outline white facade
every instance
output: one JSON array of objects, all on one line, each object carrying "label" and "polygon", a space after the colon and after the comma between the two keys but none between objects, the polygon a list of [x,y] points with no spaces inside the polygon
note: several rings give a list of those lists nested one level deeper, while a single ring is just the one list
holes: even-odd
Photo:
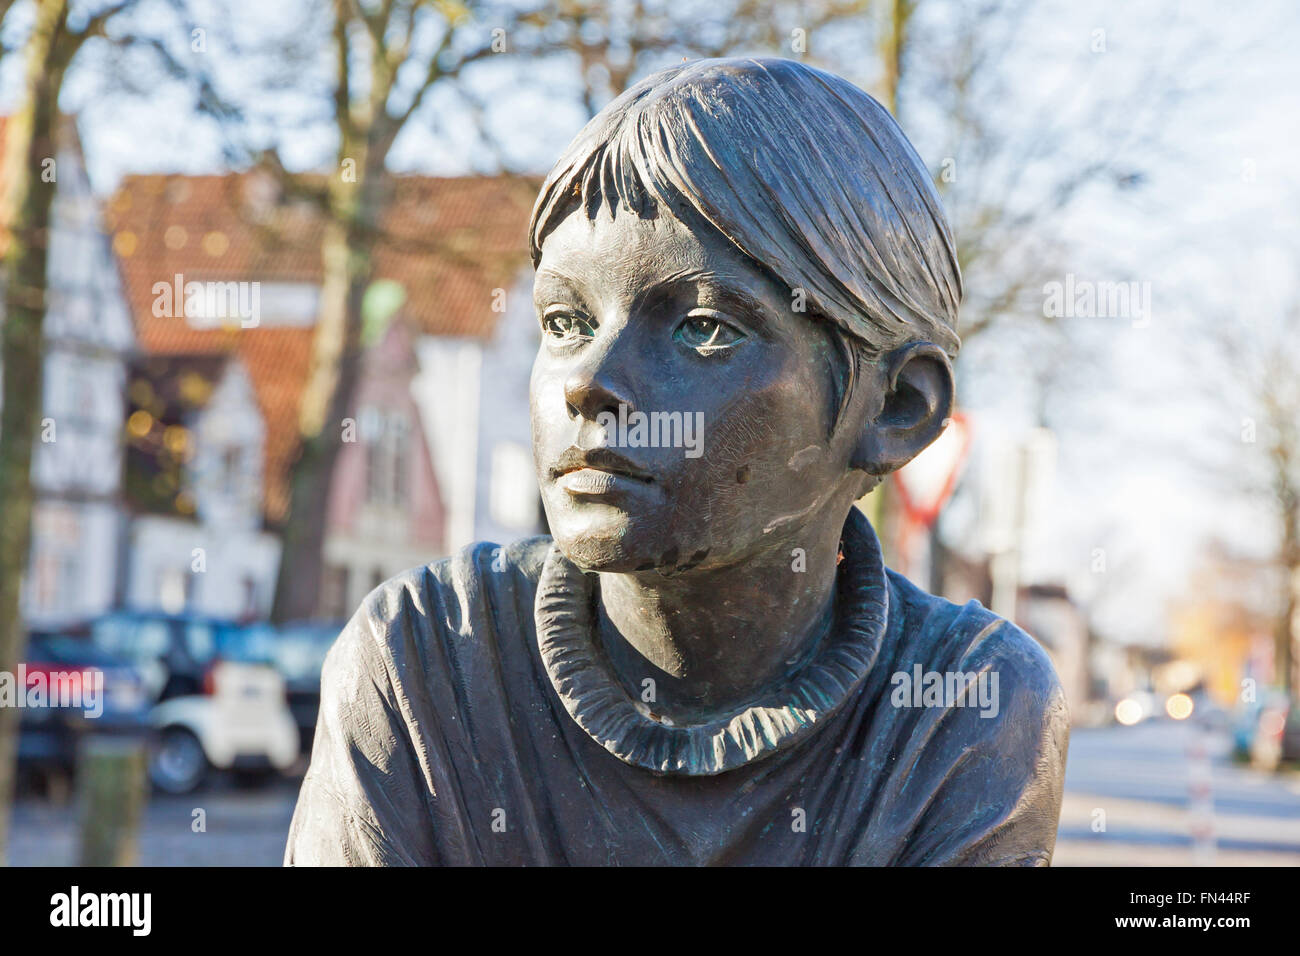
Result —
[{"label": "white facade", "polygon": [[422,336],[416,346],[420,370],[411,387],[420,409],[448,519],[447,546],[453,552],[477,540],[504,544],[539,533],[542,527],[540,498],[532,463],[529,391],[531,368],[541,338],[532,303],[532,270],[523,270],[505,299],[506,306],[489,343],[477,339]]},{"label": "white facade", "polygon": [[117,582],[115,576],[123,525],[122,514],[118,504],[110,502],[74,502],[43,496],[35,502],[32,518],[32,553],[26,581],[24,617],[29,626],[41,627],[83,621],[114,607]]},{"label": "white facade", "polygon": [[477,539],[475,533],[479,409],[478,400],[482,369],[483,347],[477,340],[424,335],[418,338],[415,347],[420,370],[412,382],[412,394],[419,407],[428,445],[447,517],[446,546],[452,553]]},{"label": "white facade", "polygon": [[133,520],[130,535],[131,570],[124,603],[126,607],[231,619],[269,615],[280,554],[280,542],[272,533],[226,528],[170,516],[144,515]]},{"label": "white facade", "polygon": [[265,451],[265,425],[247,372],[238,358],[231,358],[205,407],[188,424],[194,440],[194,454],[186,469],[185,483],[194,500],[195,518],[162,515],[139,515],[133,520],[129,540],[130,567],[123,602],[126,607],[234,619],[269,615],[281,548],[278,537],[261,529]]},{"label": "white facade", "polygon": [[541,502],[532,453],[530,410],[530,383],[532,366],[540,343],[540,330],[532,300],[533,273],[530,268],[521,273],[506,299],[506,308],[483,355],[484,374],[479,389],[479,446],[476,481],[480,490],[475,503],[475,539],[505,544],[541,531]]},{"label": "white facade", "polygon": [[56,158],[57,192],[53,207],[48,274],[48,308],[44,326],[46,345],[41,429],[33,454],[32,476],[35,495],[29,570],[24,585],[24,615],[30,626],[59,626],[110,610],[117,597],[124,514],[120,502],[122,455],[120,436],[125,406],[126,361],[135,341],[116,267],[74,137],[67,137]]},{"label": "white facade", "polygon": [[227,366],[226,371],[193,428],[195,452],[189,467],[188,478],[199,521],[204,525],[230,533],[256,531],[261,524],[264,474],[265,423],[257,404],[251,381],[242,362],[232,359]]}]

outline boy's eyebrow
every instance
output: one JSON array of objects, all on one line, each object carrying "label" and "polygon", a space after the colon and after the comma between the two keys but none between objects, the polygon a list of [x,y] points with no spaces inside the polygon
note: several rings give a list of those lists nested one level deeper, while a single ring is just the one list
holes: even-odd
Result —
[{"label": "boy's eyebrow", "polygon": [[710,282],[721,296],[732,300],[744,308],[761,316],[766,313],[767,308],[757,297],[745,290],[727,281],[714,270],[691,269],[687,268],[665,276],[648,287],[639,298],[643,298],[670,286],[688,282]]},{"label": "boy's eyebrow", "polygon": [[[714,270],[706,269],[684,268],[660,278],[641,291],[636,298],[641,302],[667,289],[687,283],[709,283],[720,297],[730,300],[740,307],[761,317],[766,315],[768,308],[761,300],[746,290],[726,281],[724,277]],[[578,295],[582,295],[583,283],[575,277],[553,266],[548,265],[539,269],[535,274],[534,289],[546,285],[561,285]]]},{"label": "boy's eyebrow", "polygon": [[574,277],[552,266],[546,266],[539,269],[535,274],[534,280],[536,285],[539,282],[559,283],[572,287],[575,291],[581,287],[581,283]]}]

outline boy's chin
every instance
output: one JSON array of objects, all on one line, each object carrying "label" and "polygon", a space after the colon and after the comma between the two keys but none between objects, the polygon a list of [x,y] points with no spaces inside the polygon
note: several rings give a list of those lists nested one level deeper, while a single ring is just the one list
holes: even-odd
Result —
[{"label": "boy's chin", "polygon": [[554,539],[562,554],[578,568],[587,573],[613,573],[622,574],[656,572],[666,577],[693,571],[708,559],[707,567],[715,566],[717,556],[705,543],[670,540],[660,533],[639,536],[633,532],[625,534],[589,534],[573,537],[555,534]]},{"label": "boy's chin", "polygon": [[586,523],[581,531],[571,532],[562,526],[552,528],[553,537],[562,554],[577,567],[587,573],[625,573],[659,571],[671,574],[681,562],[679,549],[662,534],[662,526],[642,526],[636,521],[612,520],[606,522]]},{"label": "boy's chin", "polygon": [[628,573],[655,569],[656,562],[649,552],[638,549],[625,537],[614,534],[601,534],[588,532],[577,536],[554,535],[554,539],[564,557],[584,572],[591,573]]}]

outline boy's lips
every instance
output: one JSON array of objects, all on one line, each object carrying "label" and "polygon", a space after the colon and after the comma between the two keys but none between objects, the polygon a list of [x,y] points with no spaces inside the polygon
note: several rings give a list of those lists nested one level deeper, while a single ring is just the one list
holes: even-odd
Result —
[{"label": "boy's lips", "polygon": [[569,485],[594,482],[596,476],[601,474],[629,479],[643,483],[650,483],[654,481],[653,475],[617,453],[603,447],[587,450],[571,447],[563,452],[548,472],[553,481],[572,475],[587,473],[585,477],[575,478],[563,484]]},{"label": "boy's lips", "polygon": [[642,487],[649,485],[648,481],[617,472],[600,469],[582,468],[566,472],[558,478],[557,484],[572,495],[603,495],[617,491],[621,488]]}]

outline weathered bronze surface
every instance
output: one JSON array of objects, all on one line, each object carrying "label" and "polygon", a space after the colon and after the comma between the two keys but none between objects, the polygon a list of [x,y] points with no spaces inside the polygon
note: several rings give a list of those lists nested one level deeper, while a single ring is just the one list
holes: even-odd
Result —
[{"label": "weathered bronze surface", "polygon": [[374,592],[345,629],[326,663],[318,734],[285,854],[289,864],[1048,864],[1056,836],[1068,726],[1061,690],[1044,651],[1028,635],[973,602],[961,608],[925,593],[883,566],[875,533],[853,502],[936,439],[951,412],[961,283],[950,233],[926,169],[886,110],[848,82],[790,60],[734,59],[696,62],[656,74],[618,98],[580,133],[541,189],[531,230],[536,308],[544,332],[531,383],[534,450],[551,537],[500,548],[486,543],[393,579]]}]

